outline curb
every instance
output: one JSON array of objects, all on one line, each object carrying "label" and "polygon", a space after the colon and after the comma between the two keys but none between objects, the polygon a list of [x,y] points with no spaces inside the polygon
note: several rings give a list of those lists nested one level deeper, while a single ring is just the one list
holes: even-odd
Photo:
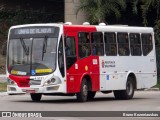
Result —
[{"label": "curb", "polygon": [[149,89],[144,89],[144,91],[160,91],[160,88],[151,88]]},{"label": "curb", "polygon": [[160,91],[160,88],[149,88],[145,89],[140,89],[134,91]]}]

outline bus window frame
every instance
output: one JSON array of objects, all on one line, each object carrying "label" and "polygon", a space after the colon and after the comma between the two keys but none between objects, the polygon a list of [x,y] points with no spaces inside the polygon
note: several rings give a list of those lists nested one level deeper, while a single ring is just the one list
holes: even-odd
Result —
[{"label": "bus window frame", "polygon": [[[104,32],[104,41],[105,55],[107,56],[117,56],[118,54],[118,46],[117,37],[117,33],[115,32]],[[110,44],[110,41],[109,44],[110,45],[113,44],[117,47],[114,48],[116,48],[115,52],[117,53],[114,55],[113,54],[111,55],[107,54],[106,49],[106,44],[107,44],[109,43],[106,43],[105,34],[109,34],[107,33],[112,34],[114,34],[115,39],[114,37],[115,41],[115,43],[112,43]]]},{"label": "bus window frame", "polygon": [[[153,49],[154,46],[153,45],[154,41],[153,43],[153,35],[150,33],[141,33],[141,38],[142,44],[142,52],[143,56],[147,56]],[[144,53],[144,47],[143,46],[144,46],[143,42],[142,35],[146,35],[146,34],[151,36],[148,36],[152,39],[150,41],[152,42],[151,46],[152,44],[152,48],[145,54]],[[151,44],[144,44],[149,46]]]},{"label": "bus window frame", "polygon": [[[133,32],[135,33],[131,32],[130,32],[128,36],[129,37],[130,47],[130,55],[132,56],[142,56],[143,54],[142,46],[141,33],[139,33]],[[131,37],[130,36],[131,34],[136,35],[134,34],[138,35],[137,34],[139,35],[139,40],[140,44],[134,44],[136,43],[132,44],[132,45],[136,46],[134,45],[140,45],[140,49],[141,51],[139,52],[142,52],[138,55],[137,54],[135,55],[133,54],[131,48]]]},{"label": "bus window frame", "polygon": [[[118,53],[116,53],[120,56],[130,56],[131,52],[130,51],[130,43],[129,39],[128,32],[117,32],[117,39]],[[118,34],[125,34],[125,37],[128,37],[126,38],[128,42],[126,43],[127,42],[119,42]],[[124,53],[126,54],[122,53],[124,54],[120,54],[120,45],[122,46],[121,49],[122,47],[121,51],[122,50],[121,52],[128,52],[128,54]],[[124,49],[127,49],[123,47],[126,46],[127,43],[128,50],[128,51]]]},{"label": "bus window frame", "polygon": [[[91,52],[93,56],[103,56],[106,55],[105,50],[105,45],[104,36],[104,32],[91,32],[91,40],[91,44],[92,50],[91,51],[93,52]],[[93,40],[95,38],[92,37],[93,35],[92,34],[94,34],[95,33],[99,33],[103,36],[100,37],[102,37],[100,41],[102,42],[97,43],[97,41],[94,43]],[[95,53],[97,54],[94,54],[94,48],[93,47],[95,43],[97,45],[99,45],[104,48],[100,49],[102,50],[102,54],[99,55],[98,52]],[[99,50],[95,50],[97,51],[98,51]]]},{"label": "bus window frame", "polygon": [[[92,51],[91,47],[92,49],[91,44],[91,37],[90,32],[83,31],[79,31],[81,32],[78,32],[78,54],[79,59],[82,59],[90,56],[91,54],[91,49]],[[88,43],[86,42],[83,43],[83,41],[80,42],[80,39],[82,39],[82,37],[79,37],[79,36],[82,32],[83,33],[87,34],[87,35],[86,39],[87,37],[86,41],[88,41]],[[89,53],[88,55],[83,56],[79,55],[82,54],[79,52],[82,52],[82,46],[84,50],[85,49],[88,47],[86,47],[87,45],[89,47],[88,52],[89,50],[88,54]],[[87,52],[85,53],[87,54]],[[88,37],[90,38],[87,38]],[[89,44],[90,45],[88,45],[88,44]],[[85,48],[84,49],[84,47],[85,47]]]}]

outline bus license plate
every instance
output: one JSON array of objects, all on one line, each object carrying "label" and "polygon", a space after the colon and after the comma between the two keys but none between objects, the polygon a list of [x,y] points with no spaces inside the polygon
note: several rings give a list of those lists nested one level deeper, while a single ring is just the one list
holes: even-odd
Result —
[{"label": "bus license plate", "polygon": [[34,90],[26,90],[26,93],[36,93],[36,91]]}]

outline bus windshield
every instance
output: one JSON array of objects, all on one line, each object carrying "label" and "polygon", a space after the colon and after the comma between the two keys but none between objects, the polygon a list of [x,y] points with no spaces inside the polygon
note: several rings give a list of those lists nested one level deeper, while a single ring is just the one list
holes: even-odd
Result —
[{"label": "bus windshield", "polygon": [[56,68],[56,52],[58,37],[49,37],[45,36],[47,37],[35,38],[24,38],[14,39],[10,39],[8,52],[9,50],[8,59],[8,70],[11,74],[16,75],[32,75],[30,76],[39,75],[43,75],[52,73]]}]

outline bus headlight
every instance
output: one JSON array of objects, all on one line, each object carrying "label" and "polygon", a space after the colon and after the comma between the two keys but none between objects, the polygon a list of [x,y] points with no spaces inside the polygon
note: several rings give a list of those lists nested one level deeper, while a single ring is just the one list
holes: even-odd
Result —
[{"label": "bus headlight", "polygon": [[9,78],[7,78],[7,81],[8,85],[17,85],[17,83]]},{"label": "bus headlight", "polygon": [[44,83],[44,86],[53,85],[60,84],[61,82],[61,81],[59,77],[55,77],[54,75],[54,77],[48,80]]}]

